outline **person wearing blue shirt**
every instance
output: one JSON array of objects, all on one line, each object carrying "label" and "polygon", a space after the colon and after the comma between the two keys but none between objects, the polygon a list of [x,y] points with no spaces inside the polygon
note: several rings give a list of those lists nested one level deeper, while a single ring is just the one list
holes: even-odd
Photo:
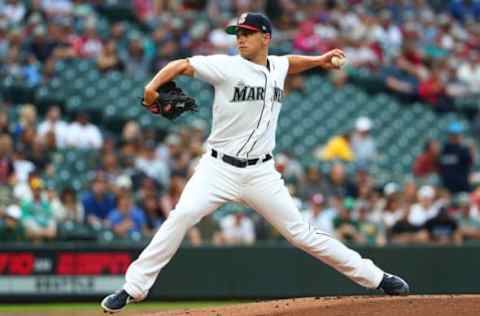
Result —
[{"label": "person wearing blue shirt", "polygon": [[108,217],[108,220],[115,235],[121,238],[130,238],[137,239],[141,238],[145,231],[147,222],[144,212],[132,203],[132,198],[130,194],[123,194],[118,196],[118,203],[117,208],[110,213]]},{"label": "person wearing blue shirt", "polygon": [[86,193],[82,200],[82,202],[85,212],[85,216],[87,223],[95,227],[100,228],[105,225],[105,221],[112,210],[115,209],[116,205],[114,196],[108,191],[108,186],[106,176],[98,172],[92,184],[92,191]]}]

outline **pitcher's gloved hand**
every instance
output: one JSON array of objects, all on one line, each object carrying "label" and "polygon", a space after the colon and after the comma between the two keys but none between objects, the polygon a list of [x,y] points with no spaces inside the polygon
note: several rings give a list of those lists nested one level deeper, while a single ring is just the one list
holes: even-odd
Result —
[{"label": "pitcher's gloved hand", "polygon": [[146,108],[152,113],[156,115],[160,115],[170,120],[173,120],[185,112],[190,111],[197,112],[197,107],[196,100],[193,98],[185,94],[181,88],[177,87],[174,81],[169,81],[161,86],[157,91],[158,95],[157,99],[150,105],[145,104],[142,97],[142,105]]}]

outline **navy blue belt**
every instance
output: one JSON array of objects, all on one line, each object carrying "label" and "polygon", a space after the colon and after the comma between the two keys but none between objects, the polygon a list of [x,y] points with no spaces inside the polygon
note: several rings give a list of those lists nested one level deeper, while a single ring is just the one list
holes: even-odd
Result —
[{"label": "navy blue belt", "polygon": [[[258,163],[260,159],[262,161],[260,162],[265,162],[273,158],[272,155],[268,154],[262,159],[258,158],[252,159],[241,159],[231,156],[224,154],[221,157],[222,161],[231,165],[236,166],[234,167],[244,168],[250,165],[254,165]],[[215,158],[219,158],[219,154],[215,149],[211,149],[211,156]]]}]

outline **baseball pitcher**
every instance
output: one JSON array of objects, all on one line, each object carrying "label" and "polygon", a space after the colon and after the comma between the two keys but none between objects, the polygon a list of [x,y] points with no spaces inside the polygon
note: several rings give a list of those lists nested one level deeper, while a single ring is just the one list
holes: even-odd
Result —
[{"label": "baseball pitcher", "polygon": [[204,217],[226,202],[238,202],[256,210],[276,228],[289,242],[342,273],[361,286],[373,289],[377,288],[390,295],[404,295],[409,293],[409,285],[399,277],[385,273],[370,260],[364,258],[328,234],[315,229],[305,222],[292,200],[281,176],[275,169],[272,154],[274,148],[277,123],[282,104],[285,79],[287,75],[300,73],[313,68],[334,69],[340,67],[345,58],[341,50],[335,49],[320,56],[303,56],[299,55],[277,56],[267,55],[272,35],[272,26],[267,17],[257,13],[244,13],[238,19],[237,24],[228,26],[226,32],[235,36],[239,54],[235,56],[218,55],[198,56],[172,61],[159,71],[145,87],[142,103],[154,113],[167,113],[167,118],[195,108],[194,103],[183,95],[177,103],[174,98],[166,98],[161,86],[168,85],[176,76],[185,75],[206,81],[215,88],[213,104],[213,119],[211,132],[207,141],[207,150],[187,184],[175,208],[136,261],[131,264],[126,274],[126,282],[123,288],[106,297],[101,304],[104,311],[114,313],[123,309],[128,303],[143,300],[160,272],[168,263],[179,247],[187,231]]}]

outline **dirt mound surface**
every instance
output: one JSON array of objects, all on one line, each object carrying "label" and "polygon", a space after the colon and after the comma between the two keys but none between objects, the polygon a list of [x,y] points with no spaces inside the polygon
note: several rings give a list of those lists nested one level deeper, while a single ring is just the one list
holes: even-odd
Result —
[{"label": "dirt mound surface", "polygon": [[480,316],[480,295],[435,295],[433,296],[379,297],[366,296],[358,297],[333,297],[290,299],[246,304],[232,305],[224,307],[200,309],[196,310],[192,309],[143,314],[140,316],[249,316],[320,316],[324,315],[333,316],[412,316]]}]

